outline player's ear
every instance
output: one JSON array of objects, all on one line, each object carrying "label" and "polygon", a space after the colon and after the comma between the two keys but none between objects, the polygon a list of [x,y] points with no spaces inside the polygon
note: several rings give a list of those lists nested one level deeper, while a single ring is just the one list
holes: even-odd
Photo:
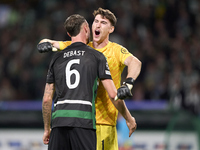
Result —
[{"label": "player's ear", "polygon": [[109,33],[112,33],[114,30],[114,26],[111,26],[110,31],[109,29]]},{"label": "player's ear", "polygon": [[68,36],[71,37],[71,36],[67,31]]},{"label": "player's ear", "polygon": [[83,27],[86,33],[87,33],[87,26],[85,24]]},{"label": "player's ear", "polygon": [[89,29],[89,28],[88,24],[85,24],[84,27],[85,32],[87,33]]}]

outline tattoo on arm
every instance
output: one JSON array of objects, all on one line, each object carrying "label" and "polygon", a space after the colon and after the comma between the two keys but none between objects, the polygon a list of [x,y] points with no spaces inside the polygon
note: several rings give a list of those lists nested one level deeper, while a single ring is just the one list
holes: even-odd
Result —
[{"label": "tattoo on arm", "polygon": [[54,84],[49,84],[47,83],[45,87],[45,89],[43,98],[42,109],[43,119],[44,125],[44,129],[48,130],[50,128],[51,116],[52,101],[54,93]]}]

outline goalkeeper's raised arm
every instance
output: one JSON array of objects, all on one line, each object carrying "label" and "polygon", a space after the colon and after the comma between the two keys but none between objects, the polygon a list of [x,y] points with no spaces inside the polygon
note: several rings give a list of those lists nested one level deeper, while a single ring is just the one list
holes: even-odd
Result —
[{"label": "goalkeeper's raised arm", "polygon": [[59,41],[52,40],[48,39],[45,39],[41,40],[37,46],[38,51],[41,53],[52,51],[56,51],[61,49],[60,48]]}]

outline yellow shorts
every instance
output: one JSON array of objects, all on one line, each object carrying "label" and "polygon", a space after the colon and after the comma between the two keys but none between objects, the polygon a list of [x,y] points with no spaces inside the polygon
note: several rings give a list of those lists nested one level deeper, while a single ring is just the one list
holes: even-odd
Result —
[{"label": "yellow shorts", "polygon": [[116,126],[102,125],[96,125],[97,142],[97,150],[118,150],[118,144],[117,133]]}]

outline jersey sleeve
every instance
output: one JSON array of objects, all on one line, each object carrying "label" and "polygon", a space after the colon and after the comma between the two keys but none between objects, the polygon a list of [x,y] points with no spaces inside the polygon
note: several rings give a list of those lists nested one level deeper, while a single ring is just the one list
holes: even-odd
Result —
[{"label": "jersey sleeve", "polygon": [[47,74],[46,83],[54,83],[54,78],[53,67],[51,66],[53,66],[51,61]]},{"label": "jersey sleeve", "polygon": [[105,79],[112,79],[108,64],[106,59],[104,55],[101,53],[99,59],[99,66],[98,70],[99,78],[100,80]]},{"label": "jersey sleeve", "polygon": [[60,50],[64,50],[67,46],[71,45],[71,41],[59,41]]},{"label": "jersey sleeve", "polygon": [[118,47],[118,51],[119,52],[115,53],[117,59],[118,58],[122,65],[123,64],[124,66],[124,62],[129,56],[133,56],[126,48],[120,45]]},{"label": "jersey sleeve", "polygon": [[46,79],[46,83],[54,83],[55,80],[54,75],[53,66],[58,55],[58,53],[56,53],[53,57],[50,63],[48,70]]}]

